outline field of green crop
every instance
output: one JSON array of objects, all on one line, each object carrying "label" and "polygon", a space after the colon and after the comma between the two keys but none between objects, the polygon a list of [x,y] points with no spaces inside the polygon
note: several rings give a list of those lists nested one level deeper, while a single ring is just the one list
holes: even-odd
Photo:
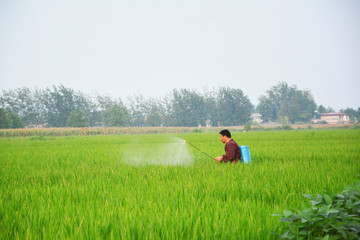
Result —
[{"label": "field of green crop", "polygon": [[308,201],[302,193],[315,194],[326,190],[331,193],[341,192],[345,186],[353,183],[360,173],[360,130],[296,130],[271,132],[234,132],[233,139],[241,145],[249,145],[253,161],[251,165],[217,163],[181,140],[187,140],[210,155],[215,157],[223,154],[224,148],[217,133],[152,134],[144,135],[82,136],[7,138],[0,138],[0,239],[273,239],[269,232],[280,226],[277,218],[270,215],[284,209],[295,210],[307,205]]}]

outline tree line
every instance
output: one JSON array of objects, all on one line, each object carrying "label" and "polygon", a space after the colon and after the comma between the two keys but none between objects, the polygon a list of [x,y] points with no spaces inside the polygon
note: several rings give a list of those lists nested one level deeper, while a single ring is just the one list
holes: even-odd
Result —
[{"label": "tree line", "polygon": [[[26,126],[31,127],[68,127],[111,126],[172,126],[176,127],[187,126],[191,127],[208,125],[215,126],[231,126],[249,124],[251,113],[259,112],[265,122],[274,121],[289,122],[289,123],[310,121],[319,112],[332,111],[330,107],[317,106],[309,90],[300,90],[295,86],[290,86],[285,82],[281,82],[268,90],[264,95],[260,96],[258,106],[254,106],[241,89],[225,87],[221,87],[215,90],[199,91],[187,89],[175,89],[162,98],[145,98],[141,94],[128,97],[125,105],[121,98],[114,98],[97,94],[92,96],[83,93],[61,85],[41,90],[24,87],[12,90],[2,90],[0,97],[0,128],[17,128]],[[358,110],[348,109],[354,116],[359,117],[360,107]]]}]

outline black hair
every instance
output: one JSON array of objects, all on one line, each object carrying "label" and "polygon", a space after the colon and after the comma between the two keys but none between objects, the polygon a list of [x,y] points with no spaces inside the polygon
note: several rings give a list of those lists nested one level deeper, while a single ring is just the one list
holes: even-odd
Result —
[{"label": "black hair", "polygon": [[230,138],[231,138],[231,134],[229,130],[225,129],[223,130],[222,130],[218,133],[221,134],[222,136],[226,136]]}]

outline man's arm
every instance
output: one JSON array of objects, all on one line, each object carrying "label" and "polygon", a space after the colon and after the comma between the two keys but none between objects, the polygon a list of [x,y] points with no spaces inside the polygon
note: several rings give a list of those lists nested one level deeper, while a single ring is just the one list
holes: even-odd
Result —
[{"label": "man's arm", "polygon": [[215,159],[217,162],[221,162],[223,158],[223,156],[218,156],[220,157],[216,157]]}]

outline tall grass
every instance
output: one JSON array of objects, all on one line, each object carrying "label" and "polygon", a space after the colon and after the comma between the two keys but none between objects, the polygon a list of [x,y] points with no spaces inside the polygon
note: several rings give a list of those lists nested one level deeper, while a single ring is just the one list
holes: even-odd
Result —
[{"label": "tall grass", "polygon": [[127,148],[136,147],[141,151],[158,148],[174,137],[185,138],[213,157],[224,154],[224,148],[217,133],[195,133],[138,135],[22,138],[0,138],[0,239],[99,239],[157,239],[161,238],[172,239],[271,239],[269,232],[278,226],[278,219],[270,215],[283,209],[299,209],[307,202],[302,193],[319,193],[323,189],[334,193],[339,192],[356,178],[360,171],[360,130],[309,130],[307,131],[234,133],[233,138],[241,145],[248,145],[251,151],[252,165],[230,164],[218,164],[192,148],[188,149],[194,159],[193,165],[128,165],[123,153]]}]

